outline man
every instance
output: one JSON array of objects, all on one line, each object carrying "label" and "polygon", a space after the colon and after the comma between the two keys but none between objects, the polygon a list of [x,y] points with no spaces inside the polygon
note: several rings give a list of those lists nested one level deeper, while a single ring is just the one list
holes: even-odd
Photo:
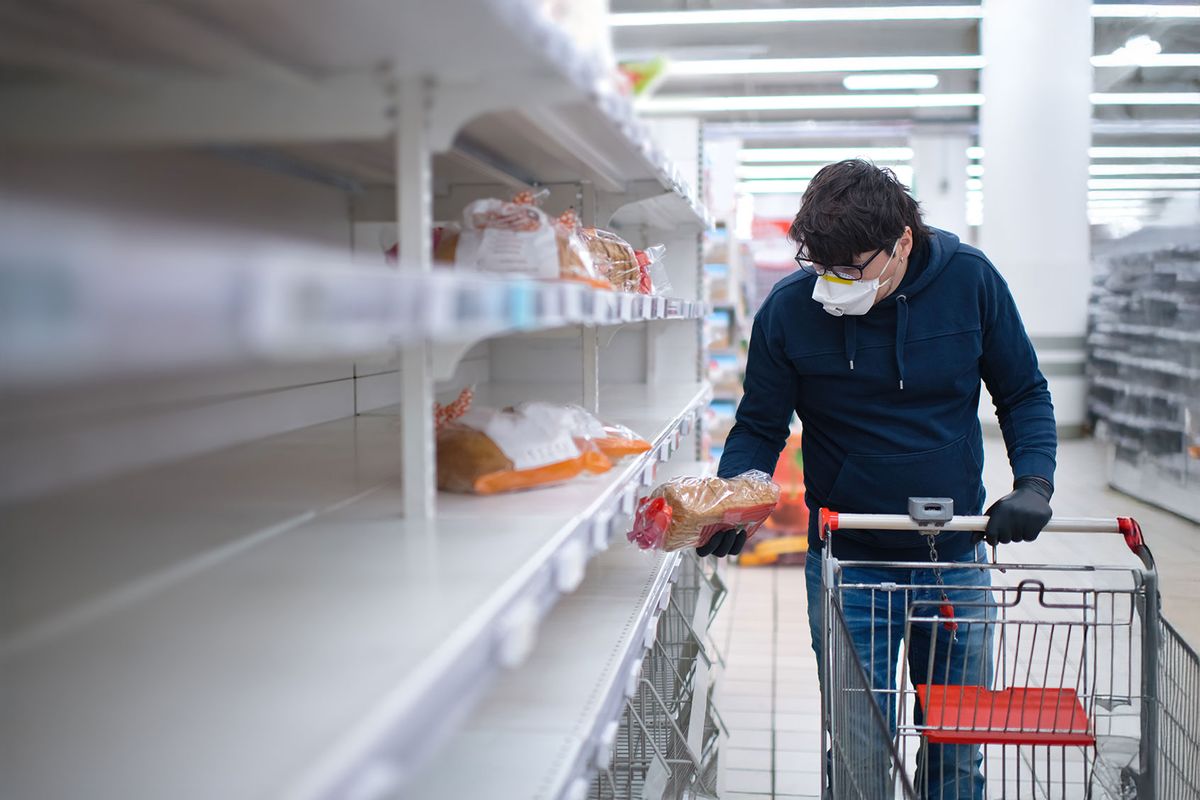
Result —
[{"label": "man", "polygon": [[[801,270],[778,283],[756,315],[750,339],[744,393],[720,463],[719,476],[729,477],[754,469],[773,473],[794,411],[802,423],[806,495],[810,516],[807,567],[809,621],[820,673],[824,671],[821,554],[817,509],[824,507],[843,512],[906,514],[908,497],[952,497],[956,514],[979,514],[984,503],[982,435],[978,412],[982,380],[993,398],[1014,476],[1014,491],[991,505],[985,538],[992,544],[1034,540],[1049,519],[1056,450],[1056,431],[1050,395],[1007,285],[985,256],[950,233],[925,226],[918,204],[891,172],[859,159],[825,166],[810,183],[788,235],[801,247],[796,258]],[[846,589],[841,602],[855,648],[876,689],[894,689],[896,654],[904,634],[904,608],[888,593]],[[924,675],[930,657],[947,683],[990,684],[989,626],[966,624],[962,635],[928,626],[911,630],[909,652],[914,674]],[[921,757],[916,781],[924,797],[983,798],[982,755],[972,746],[932,746]],[[930,541],[917,532],[844,531],[832,538],[832,554],[843,561],[931,563]],[[885,583],[986,585],[986,569],[892,569],[867,565],[843,569],[843,585]],[[939,563],[984,561],[985,549],[977,534],[948,532],[936,535],[933,548]],[[739,553],[745,536],[729,530],[718,534],[697,552],[719,556]],[[953,602],[987,602],[988,590],[951,590]],[[979,606],[955,610],[960,618],[984,618]],[[895,709],[881,702],[888,720],[894,725]],[[938,597],[923,598],[938,607]]]}]

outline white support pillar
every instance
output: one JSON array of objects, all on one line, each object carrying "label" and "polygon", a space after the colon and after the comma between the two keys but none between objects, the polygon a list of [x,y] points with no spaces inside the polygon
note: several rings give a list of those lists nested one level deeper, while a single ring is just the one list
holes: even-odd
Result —
[{"label": "white support pillar", "polygon": [[967,149],[971,143],[967,131],[917,127],[909,138],[913,151],[913,190],[923,209],[926,223],[953,233],[965,240],[969,240],[966,215],[967,191]]},{"label": "white support pillar", "polygon": [[[401,82],[398,93],[399,119],[397,134],[397,210],[400,268],[429,272],[432,268],[431,237],[431,155],[429,140],[429,88],[422,79],[408,79]],[[402,416],[403,476],[403,513],[407,518],[431,519],[435,512],[436,468],[433,434],[433,376],[432,349],[428,341],[403,347],[400,354]]]},{"label": "white support pillar", "polygon": [[[982,52],[986,62],[982,75],[981,144],[984,150],[982,248],[1000,271],[1011,288],[1053,393],[1058,424],[1064,432],[1076,431],[1085,419],[1084,339],[1090,275],[1090,239],[1087,213],[1088,149],[1090,143],[1093,30],[1089,0],[983,0]],[[986,407],[985,419],[995,419]]]}]

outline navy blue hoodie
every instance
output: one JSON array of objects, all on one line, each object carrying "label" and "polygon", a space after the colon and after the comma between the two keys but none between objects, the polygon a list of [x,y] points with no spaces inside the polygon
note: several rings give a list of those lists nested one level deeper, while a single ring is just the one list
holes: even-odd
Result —
[{"label": "navy blue hoodie", "polygon": [[[985,256],[950,233],[934,229],[932,240],[914,249],[902,286],[862,316],[833,317],[811,298],[816,278],[800,271],[777,283],[754,319],[743,396],[717,472],[727,478],[755,468],[772,474],[786,440],[793,410],[801,421],[810,550],[820,550],[816,512],[822,505],[841,512],[906,514],[909,496],[953,497],[955,514],[980,514],[984,505],[982,433],[978,415],[982,379],[992,395],[1015,478],[1037,475],[1053,483],[1057,438],[1050,394],[1007,285]],[[929,560],[928,545],[918,532],[847,531],[835,537],[834,553],[841,558],[881,560]],[[971,533],[946,533],[938,535],[939,559],[955,558],[971,549]]]}]

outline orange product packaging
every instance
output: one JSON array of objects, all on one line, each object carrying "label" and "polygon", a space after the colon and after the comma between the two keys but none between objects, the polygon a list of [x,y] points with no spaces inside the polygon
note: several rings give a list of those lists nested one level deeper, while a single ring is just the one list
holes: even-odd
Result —
[{"label": "orange product packaging", "polygon": [[557,419],[534,408],[500,410],[481,408],[471,408],[447,423],[437,432],[437,462],[438,488],[444,491],[486,495],[562,483],[585,473],[602,473],[612,468],[612,461],[596,446],[572,436]]},{"label": "orange product packaging", "polygon": [[519,404],[517,410],[555,420],[563,429],[568,431],[581,447],[593,446],[610,459],[614,461],[649,451],[652,447],[649,442],[624,425],[603,422],[584,408],[576,405],[535,401]]}]

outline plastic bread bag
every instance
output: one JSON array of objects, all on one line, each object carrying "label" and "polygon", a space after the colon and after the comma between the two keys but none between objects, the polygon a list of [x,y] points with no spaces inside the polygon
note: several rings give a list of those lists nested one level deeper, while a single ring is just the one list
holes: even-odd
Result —
[{"label": "plastic bread bag", "polygon": [[584,473],[602,473],[612,468],[612,462],[598,448],[585,444],[581,446],[555,418],[536,409],[512,410],[470,408],[455,419],[446,422],[437,435],[437,464],[438,488],[444,491],[486,495],[560,483]]},{"label": "plastic bread bag", "polygon": [[568,209],[554,221],[560,269],[559,276],[563,279],[583,282],[594,288],[608,290],[613,287],[596,264],[593,252],[587,240],[574,209]]},{"label": "plastic bread bag", "polygon": [[[531,203],[520,203],[492,198],[473,201],[463,211],[463,226],[453,250],[455,267],[484,271],[523,274],[545,278],[557,278],[559,274],[559,258],[555,227],[547,215]],[[448,242],[440,257],[445,260],[450,250]]]},{"label": "plastic bread bag", "polygon": [[663,262],[663,258],[666,249],[665,245],[659,244],[635,252],[639,267],[639,283],[637,291],[643,294],[665,295],[670,293],[672,288]]},{"label": "plastic bread bag", "polygon": [[651,444],[626,426],[603,422],[584,408],[576,405],[550,403],[535,401],[519,404],[515,410],[527,413],[535,413],[556,420],[558,424],[568,431],[580,446],[592,445],[612,461],[650,451]]},{"label": "plastic bread bag", "polygon": [[641,269],[634,248],[626,241],[612,232],[593,227],[581,229],[581,235],[587,246],[599,274],[607,279],[614,290],[633,293],[638,291]]},{"label": "plastic bread bag", "polygon": [[672,551],[705,545],[716,532],[733,528],[743,531],[749,539],[762,525],[778,503],[780,490],[768,474],[759,471],[750,471],[731,479],[687,477],[673,479],[659,486],[639,502],[628,538],[640,548]]}]

